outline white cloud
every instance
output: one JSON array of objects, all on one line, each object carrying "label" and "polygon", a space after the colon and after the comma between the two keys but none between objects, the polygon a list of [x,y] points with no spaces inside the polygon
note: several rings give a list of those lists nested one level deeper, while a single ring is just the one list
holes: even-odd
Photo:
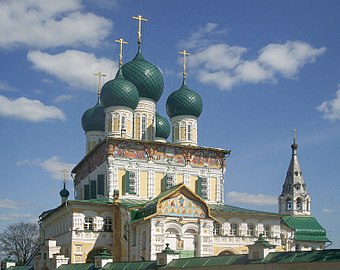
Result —
[{"label": "white cloud", "polygon": [[[64,162],[60,160],[60,158],[56,156],[52,156],[51,158],[41,161],[43,160],[38,159],[30,160],[31,159],[21,160],[17,161],[16,164],[18,166],[22,166],[26,165],[31,166],[37,166],[42,168],[51,175],[52,178],[58,180],[63,179],[64,170],[66,170],[66,176],[68,177],[73,168],[74,168],[75,164],[67,163]],[[72,179],[68,179],[66,180],[70,180]]]},{"label": "white cloud", "polygon": [[47,106],[38,100],[33,100],[23,97],[13,100],[11,100],[5,97],[0,95],[0,116],[5,117],[9,117],[27,121],[36,122],[51,120],[65,120],[65,116],[63,112],[58,108],[54,106]]},{"label": "white cloud", "polygon": [[336,96],[334,99],[322,102],[316,109],[323,113],[323,118],[331,121],[340,120],[340,89],[336,91]]},{"label": "white cloud", "polygon": [[21,204],[21,202],[19,202],[7,199],[0,199],[0,208],[13,209],[18,209]]},{"label": "white cloud", "polygon": [[325,208],[321,210],[325,213],[332,213],[336,210],[332,209]]},{"label": "white cloud", "polygon": [[296,75],[301,68],[307,63],[314,62],[316,58],[324,53],[326,49],[324,47],[317,49],[313,47],[307,43],[299,41],[289,41],[283,44],[270,44],[260,50],[260,54],[257,61],[272,70],[279,73],[284,76],[289,78]]},{"label": "white cloud", "polygon": [[31,214],[27,213],[23,214],[19,213],[12,213],[8,214],[4,214],[0,215],[0,221],[5,221],[22,220],[27,220],[27,219],[31,220],[35,217]]},{"label": "white cloud", "polygon": [[79,46],[83,45],[92,46],[97,46],[109,33],[112,27],[112,22],[105,18],[84,11],[80,0],[60,0],[56,1],[50,0],[32,0],[20,1],[4,0],[0,2],[0,47],[9,48],[13,46],[22,45],[38,48],[48,48],[60,46]]},{"label": "white cloud", "polygon": [[282,44],[269,44],[258,51],[258,56],[252,59],[245,57],[248,49],[240,46],[232,46],[220,41],[216,42],[216,37],[225,33],[225,31],[218,31],[218,25],[210,23],[199,29],[189,37],[187,41],[181,41],[180,44],[185,45],[192,49],[189,65],[191,71],[198,81],[202,83],[215,85],[222,90],[230,90],[236,85],[254,83],[261,83],[271,81],[277,81],[279,77],[292,78],[298,74],[302,67],[308,63],[314,62],[318,56],[322,55],[326,50],[324,47],[320,48],[313,48],[310,44],[299,41],[288,41]]},{"label": "white cloud", "polygon": [[227,194],[227,198],[229,202],[234,203],[244,203],[256,205],[276,205],[277,203],[277,198],[273,196],[260,194],[251,194],[243,192],[237,192],[233,191],[228,193]]},{"label": "white cloud", "polygon": [[54,102],[56,103],[60,103],[69,101],[73,99],[74,97],[73,95],[67,94],[63,94],[65,95],[60,95],[54,98]]},{"label": "white cloud", "polygon": [[32,62],[34,68],[45,72],[58,78],[73,87],[97,92],[94,74],[100,71],[108,76],[105,78],[110,78],[114,73],[114,68],[116,65],[113,61],[107,58],[97,58],[93,53],[87,53],[75,50],[68,50],[59,54],[53,55],[39,51],[30,51],[27,56],[28,60]]},{"label": "white cloud", "polygon": [[40,163],[40,165],[46,172],[50,173],[52,178],[58,180],[63,179],[63,171],[66,170],[67,172],[67,176],[68,176],[75,165],[76,164],[65,163],[61,161],[58,157],[54,156],[52,156],[52,157]]}]

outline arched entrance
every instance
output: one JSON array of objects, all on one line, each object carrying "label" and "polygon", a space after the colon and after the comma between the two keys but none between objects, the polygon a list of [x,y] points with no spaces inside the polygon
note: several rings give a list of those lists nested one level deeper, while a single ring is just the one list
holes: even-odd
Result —
[{"label": "arched entrance", "polygon": [[105,248],[95,248],[97,249],[92,249],[88,254],[86,259],[86,263],[94,263],[94,257],[97,256],[105,250],[107,252],[111,255],[111,254],[110,250],[109,250]]}]

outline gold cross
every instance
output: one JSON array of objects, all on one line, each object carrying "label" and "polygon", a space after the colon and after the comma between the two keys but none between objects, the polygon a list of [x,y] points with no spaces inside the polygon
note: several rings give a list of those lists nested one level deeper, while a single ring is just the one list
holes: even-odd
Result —
[{"label": "gold cross", "polygon": [[143,21],[147,22],[148,20],[145,18],[144,18],[140,15],[136,16],[131,17],[136,20],[138,20],[138,45],[142,44],[141,43],[141,22]]},{"label": "gold cross", "polygon": [[98,96],[100,96],[100,85],[101,77],[105,77],[106,75],[101,72],[99,72],[93,75],[98,76]]},{"label": "gold cross", "polygon": [[66,183],[67,177],[66,175],[67,171],[65,168],[62,172],[63,172],[63,179],[64,185]]},{"label": "gold cross", "polygon": [[183,55],[183,78],[185,81],[186,77],[186,73],[187,75],[186,70],[186,56],[187,56],[191,55],[185,50],[181,51],[178,53]]},{"label": "gold cross", "polygon": [[123,44],[128,44],[128,42],[126,42],[122,39],[124,38],[120,38],[119,40],[115,40],[115,42],[120,43],[120,51],[119,58],[120,56],[119,65],[121,66],[123,62],[122,60],[123,58]]},{"label": "gold cross", "polygon": [[294,143],[296,143],[296,128],[294,128]]}]

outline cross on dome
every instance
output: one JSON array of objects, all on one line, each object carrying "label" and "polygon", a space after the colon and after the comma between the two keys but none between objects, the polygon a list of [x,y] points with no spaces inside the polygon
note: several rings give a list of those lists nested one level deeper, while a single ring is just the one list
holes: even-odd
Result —
[{"label": "cross on dome", "polygon": [[185,83],[186,77],[186,73],[187,75],[186,68],[186,56],[188,56],[191,54],[189,53],[185,50],[181,51],[180,50],[179,54],[183,55],[183,79]]},{"label": "cross on dome", "polygon": [[106,75],[101,72],[97,72],[97,73],[93,75],[98,76],[98,88],[97,92],[98,94],[98,98],[100,95],[101,84],[100,86],[101,77],[105,77]]},{"label": "cross on dome", "polygon": [[141,41],[141,35],[142,37],[141,30],[141,22],[143,21],[147,22],[148,21],[147,19],[142,17],[142,15],[137,15],[139,16],[133,16],[132,18],[136,20],[138,20],[138,47],[140,47]]},{"label": "cross on dome", "polygon": [[123,44],[128,44],[128,42],[124,41],[123,38],[118,39],[120,40],[115,40],[115,42],[120,43],[120,49],[119,60],[119,64],[121,67],[123,63],[122,58],[123,60]]}]

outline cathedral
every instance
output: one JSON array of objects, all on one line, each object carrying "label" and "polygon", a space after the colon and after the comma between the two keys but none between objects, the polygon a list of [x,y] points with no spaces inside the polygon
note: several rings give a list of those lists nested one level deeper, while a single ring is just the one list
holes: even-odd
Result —
[{"label": "cathedral", "polygon": [[291,159],[281,193],[278,198],[278,213],[247,209],[224,204],[224,179],[230,150],[198,146],[199,118],[203,108],[203,102],[199,94],[187,85],[186,60],[188,52],[183,49],[183,77],[181,86],[167,97],[166,110],[169,120],[157,113],[157,104],[163,93],[163,77],[156,65],[147,61],[142,54],[141,25],[147,20],[141,16],[132,17],[138,21],[138,42],[136,57],[123,65],[123,39],[119,39],[120,49],[119,68],[115,78],[108,80],[102,87],[100,81],[102,74],[98,73],[98,99],[95,105],[84,112],[81,122],[86,138],[86,154],[72,170],[72,176],[74,180],[75,199],[71,201],[64,181],[64,189],[60,191],[61,204],[55,208],[42,213],[39,220],[42,238],[53,240],[42,246],[34,259],[35,269],[45,269],[47,259],[57,255],[61,261],[71,263],[93,262],[93,258],[105,250],[116,262],[153,260],[167,247],[179,254],[179,258],[202,257],[220,255],[249,254],[248,247],[262,237],[280,252],[322,250],[330,241],[326,235],[326,231],[311,214],[311,199],[298,162],[296,136],[293,141]]}]

